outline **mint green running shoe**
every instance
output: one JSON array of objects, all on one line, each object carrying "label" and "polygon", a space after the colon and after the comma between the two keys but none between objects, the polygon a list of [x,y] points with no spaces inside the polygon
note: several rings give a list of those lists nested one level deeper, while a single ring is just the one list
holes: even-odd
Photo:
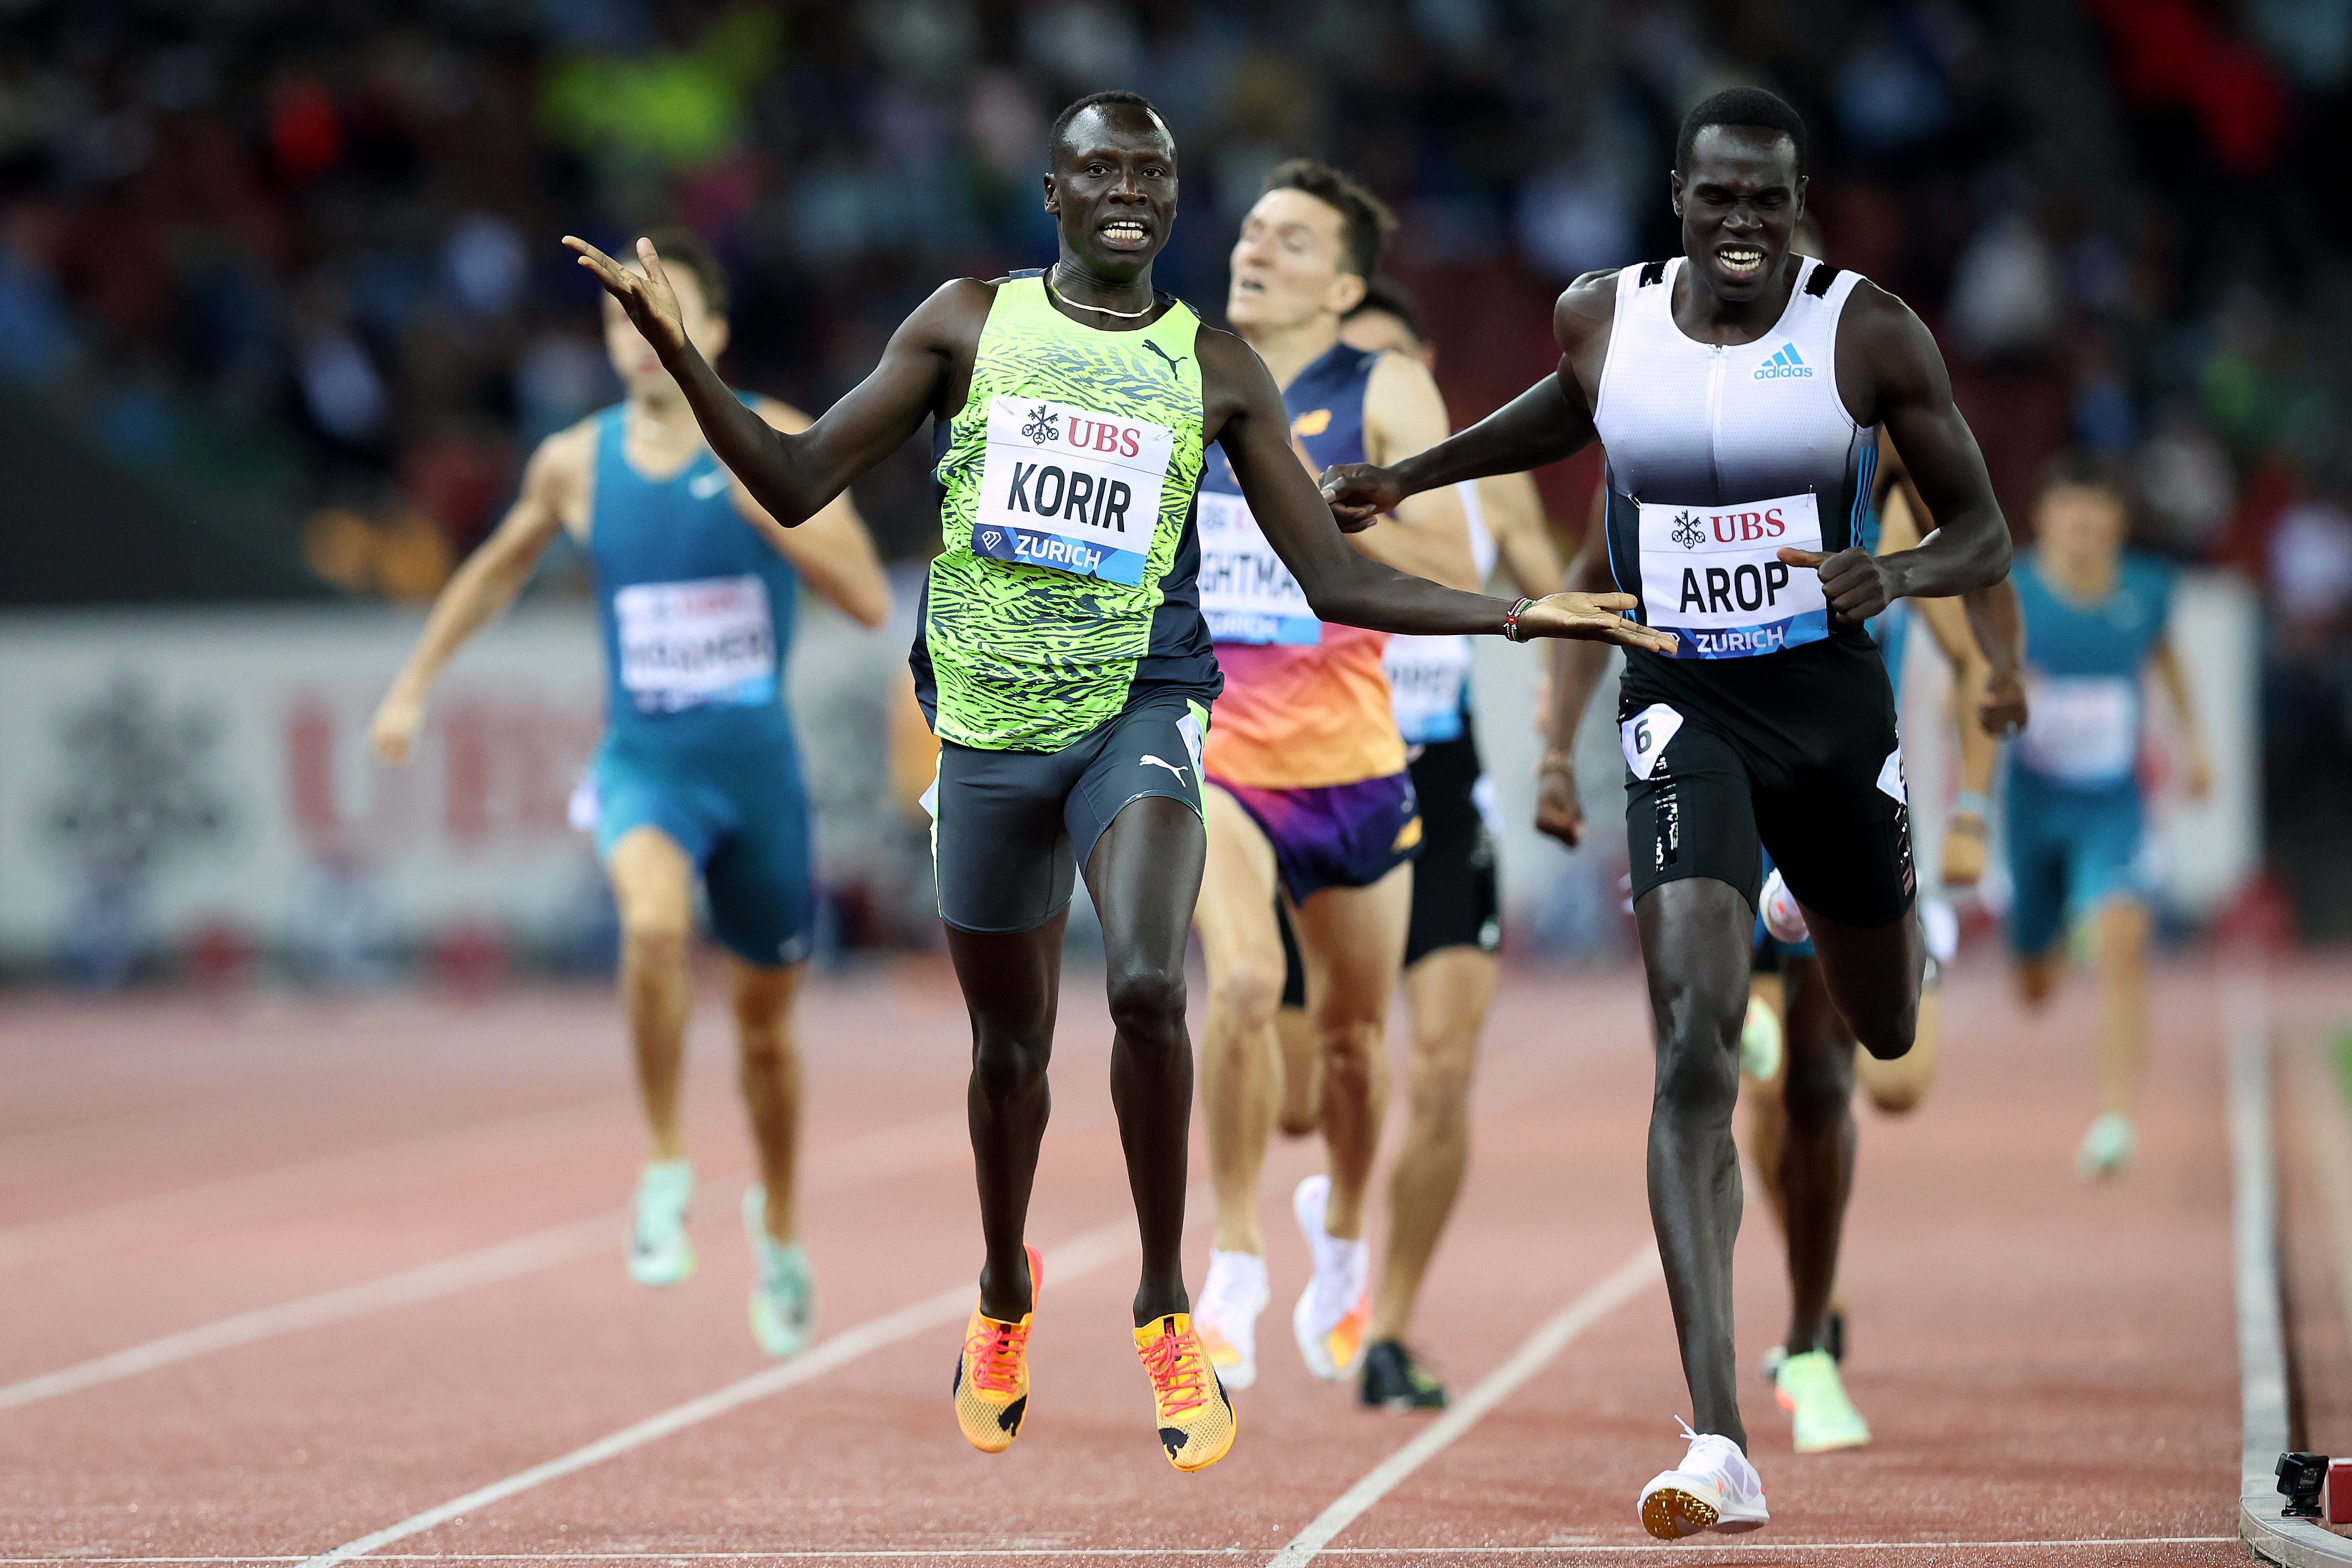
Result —
[{"label": "mint green running shoe", "polygon": [[1766,1084],[1780,1077],[1784,1056],[1784,1029],[1779,1015],[1761,998],[1750,997],[1739,1039],[1740,1071],[1747,1079]]},{"label": "mint green running shoe", "polygon": [[2120,1112],[2106,1112],[2095,1118],[2087,1130],[2076,1152],[2074,1163],[2078,1175],[2086,1180],[2100,1180],[2118,1176],[2130,1165],[2137,1153],[2137,1134],[2127,1114]]},{"label": "mint green running shoe", "polygon": [[1777,1403],[1793,1416],[1794,1449],[1801,1455],[1864,1446],[1870,1441],[1870,1430],[1843,1389],[1837,1364],[1825,1349],[1786,1357],[1779,1365],[1774,1380]]},{"label": "mint green running shoe", "polygon": [[755,1277],[749,1299],[749,1319],[754,1339],[768,1355],[781,1359],[798,1353],[808,1343],[814,1312],[814,1281],[805,1249],[799,1241],[777,1242],[766,1228],[766,1197],[763,1186],[755,1183],[745,1193],[741,1213],[755,1267]]},{"label": "mint green running shoe", "polygon": [[630,1276],[639,1284],[658,1287],[675,1286],[692,1277],[698,1259],[687,1228],[694,1186],[692,1168],[685,1160],[652,1163],[644,1167],[634,1200],[635,1216],[627,1260]]}]

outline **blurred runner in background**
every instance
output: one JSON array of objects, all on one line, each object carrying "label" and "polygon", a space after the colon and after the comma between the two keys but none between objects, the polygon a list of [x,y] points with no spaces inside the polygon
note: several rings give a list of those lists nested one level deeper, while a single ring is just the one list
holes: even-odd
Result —
[{"label": "blurred runner in background", "polygon": [[2141,767],[2147,745],[2145,678],[2152,673],[2180,721],[2189,794],[2200,800],[2211,789],[2211,765],[2182,665],[2167,632],[2175,573],[2166,562],[2126,548],[2130,517],[2127,484],[2110,464],[2092,456],[2068,454],[2050,466],[2035,506],[2035,542],[2014,573],[2025,615],[2027,680],[2033,714],[2010,757],[2005,825],[2013,897],[2010,931],[2022,993],[2031,1005],[2044,1002],[2061,981],[2070,932],[2088,954],[2100,990],[2097,1059],[2100,1108],[2075,1153],[2076,1169],[2088,1180],[2116,1175],[2132,1161],[2137,1142],[2131,1118],[2147,1051],[2148,897],[2152,885]]},{"label": "blurred runner in background", "polygon": [[[1200,1078],[1220,1216],[1197,1318],[1213,1359],[1234,1387],[1256,1379],[1255,1320],[1270,1300],[1258,1191],[1284,1071],[1274,1024],[1283,988],[1285,951],[1276,912],[1289,916],[1304,964],[1328,1172],[1302,1181],[1291,1203],[1314,1263],[1291,1320],[1307,1367],[1327,1381],[1352,1377],[1363,1354],[1370,1307],[1364,1208],[1387,1100],[1386,1019],[1406,945],[1423,823],[1382,666],[1384,634],[1322,622],[1260,532],[1226,465],[1212,457],[1201,491],[1202,601],[1225,677],[1204,755],[1209,854],[1197,915],[1211,987]],[[1292,440],[1310,473],[1371,456],[1393,462],[1443,439],[1449,430],[1442,400],[1425,366],[1405,355],[1351,347],[1341,340],[1341,319],[1364,298],[1394,219],[1347,174],[1303,158],[1272,170],[1233,251],[1227,319],[1282,386]],[[1415,499],[1353,537],[1360,549],[1404,571],[1470,588],[1477,581],[1460,496],[1447,490]]]},{"label": "blurred runner in background", "polygon": [[[374,716],[372,744],[391,763],[411,754],[432,683],[469,638],[507,608],[558,532],[569,531],[592,558],[607,668],[606,737],[572,801],[574,825],[592,831],[618,907],[622,932],[620,988],[632,1038],[648,1145],[627,1255],[631,1276],[648,1286],[682,1283],[697,1266],[688,1226],[694,1186],[680,1112],[683,1046],[690,1008],[688,950],[698,876],[726,963],[740,1044],[740,1075],[761,1167],[742,1205],[756,1268],[749,1313],[754,1336],[771,1355],[789,1355],[807,1342],[814,1290],[794,1207],[802,1074],[789,1012],[809,954],[813,909],[810,820],[794,730],[782,697],[782,673],[803,582],[866,626],[887,615],[888,591],[868,535],[845,495],[800,528],[782,528],[713,457],[676,382],[615,301],[605,298],[605,344],[626,400],[548,438],[531,457],[514,508],[443,590],[415,650]],[[707,247],[690,231],[661,230],[654,237],[671,264],[685,331],[714,360],[728,344],[726,278]],[[743,404],[777,429],[802,430],[809,420],[773,399],[743,395]]]},{"label": "blurred runner in background", "polygon": [[[1783,1174],[1794,1166],[1808,1185],[1821,1167],[1843,1171],[1842,1186],[1850,1186],[1855,1132],[1849,1103],[1856,1082],[1881,1113],[1902,1115],[1923,1101],[1937,1071],[1941,1042],[1940,973],[1957,948],[1958,919],[1943,900],[1923,894],[1917,905],[1928,955],[1914,1048],[1903,1057],[1882,1061],[1859,1048],[1829,998],[1811,941],[1783,942],[1758,917],[1748,1010],[1742,1032],[1743,1102],[1747,1110],[1748,1153],[1788,1243],[1792,1281],[1816,1265],[1799,1254],[1800,1241],[1837,1247],[1843,1228],[1825,1238],[1790,1228]],[[1935,638],[1948,664],[1961,786],[1945,831],[1942,876],[1947,888],[1973,884],[1985,864],[1986,804],[2000,750],[1982,716],[1991,673],[1959,605],[1952,600],[1898,601],[1868,624],[1899,701],[1912,619],[1916,618]],[[1873,553],[1908,549],[1919,543],[1918,509],[1890,444],[1882,438],[1878,502],[1863,531]],[[1821,1349],[1840,1362],[1845,1347],[1846,1306],[1833,1284]],[[1763,1375],[1775,1387],[1788,1351],[1778,1344],[1764,1358]],[[1850,1447],[1866,1439],[1867,1430],[1858,1422],[1844,1433]],[[2012,709],[1996,705],[1996,719],[2013,723]],[[2013,677],[2004,700],[2016,696]]]},{"label": "blurred runner in background", "polygon": [[[1405,1343],[1420,1288],[1461,1189],[1469,1155],[1469,1097],[1480,1036],[1499,976],[1500,908],[1494,790],[1480,758],[1471,712],[1472,647],[1465,637],[1391,637],[1382,660],[1424,825],[1404,953],[1404,992],[1412,1029],[1407,1126],[1389,1182],[1390,1226],[1375,1286],[1359,1390],[1367,1406],[1443,1409],[1446,1390]],[[1465,515],[1475,570],[1484,584],[1500,565],[1517,591],[1539,597],[1560,588],[1561,567],[1533,479],[1515,473],[1455,485]],[[1286,959],[1283,1005],[1276,1025],[1286,1065],[1276,1125],[1292,1136],[1313,1130],[1319,1119],[1320,1065],[1307,1018],[1306,976],[1288,922],[1277,907]],[[1377,276],[1341,327],[1342,341],[1361,350],[1402,352],[1433,371],[1435,357],[1410,291],[1392,278]]]}]

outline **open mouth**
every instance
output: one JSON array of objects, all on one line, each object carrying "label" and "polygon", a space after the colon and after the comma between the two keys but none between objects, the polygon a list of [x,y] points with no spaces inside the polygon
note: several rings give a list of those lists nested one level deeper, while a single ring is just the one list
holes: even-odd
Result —
[{"label": "open mouth", "polygon": [[1716,254],[1719,267],[1726,276],[1735,280],[1750,278],[1759,274],[1764,265],[1765,256],[1760,248],[1749,246],[1727,246],[1718,249]]},{"label": "open mouth", "polygon": [[1266,293],[1265,284],[1261,278],[1246,274],[1236,274],[1233,280],[1232,290],[1234,294],[1260,297]]},{"label": "open mouth", "polygon": [[1098,231],[1107,246],[1115,250],[1129,250],[1139,249],[1148,243],[1148,230],[1141,222],[1130,219],[1116,219],[1101,225]]}]

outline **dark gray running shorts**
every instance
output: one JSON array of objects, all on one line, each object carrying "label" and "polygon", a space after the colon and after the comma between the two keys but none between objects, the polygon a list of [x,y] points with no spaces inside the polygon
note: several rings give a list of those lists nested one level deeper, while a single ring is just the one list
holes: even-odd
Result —
[{"label": "dark gray running shorts", "polygon": [[1153,795],[1182,801],[1196,816],[1202,811],[1199,758],[1208,716],[1203,706],[1179,698],[1144,701],[1057,751],[987,750],[942,742],[937,778],[925,803],[932,814],[933,862],[941,919],[960,930],[992,934],[1028,931],[1061,914],[1073,894],[1076,873],[1121,809],[1137,799]]}]

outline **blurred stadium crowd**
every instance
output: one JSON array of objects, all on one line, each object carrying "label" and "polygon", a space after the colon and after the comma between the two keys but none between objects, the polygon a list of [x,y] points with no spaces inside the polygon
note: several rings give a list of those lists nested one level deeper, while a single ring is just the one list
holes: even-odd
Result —
[{"label": "blurred stadium crowd", "polygon": [[[1163,107],[1181,146],[1186,208],[1160,278],[1215,319],[1233,228],[1274,161],[1311,151],[1348,166],[1396,204],[1404,222],[1394,265],[1427,305],[1457,421],[1483,413],[1546,368],[1545,300],[1575,274],[1675,250],[1664,180],[1682,110],[1717,86],[1759,80],[1791,97],[1816,128],[1813,203],[1832,256],[1901,292],[1937,327],[2016,525],[2043,459],[2072,442],[2126,456],[2145,486],[2147,542],[2181,559],[2233,565],[2263,586],[2269,612],[2264,720],[2272,853],[2310,932],[2352,933],[2352,876],[2302,870],[2352,862],[2352,244],[2330,161],[2351,126],[2352,0],[0,0],[0,399],[37,412],[88,466],[126,469],[156,494],[209,496],[254,573],[216,591],[426,598],[498,517],[531,443],[612,397],[590,285],[553,242],[569,229],[614,247],[655,221],[687,221],[713,237],[737,273],[734,379],[820,409],[870,365],[887,330],[940,278],[1040,263],[1053,245],[1037,193],[1044,124],[1068,96],[1132,85]],[[914,445],[858,497],[887,554],[920,556],[933,524]],[[147,589],[43,581],[34,551],[7,602],[135,598]],[[1591,468],[1550,482],[1561,521],[1578,517]],[[549,592],[578,582],[577,559],[551,569]]]}]

